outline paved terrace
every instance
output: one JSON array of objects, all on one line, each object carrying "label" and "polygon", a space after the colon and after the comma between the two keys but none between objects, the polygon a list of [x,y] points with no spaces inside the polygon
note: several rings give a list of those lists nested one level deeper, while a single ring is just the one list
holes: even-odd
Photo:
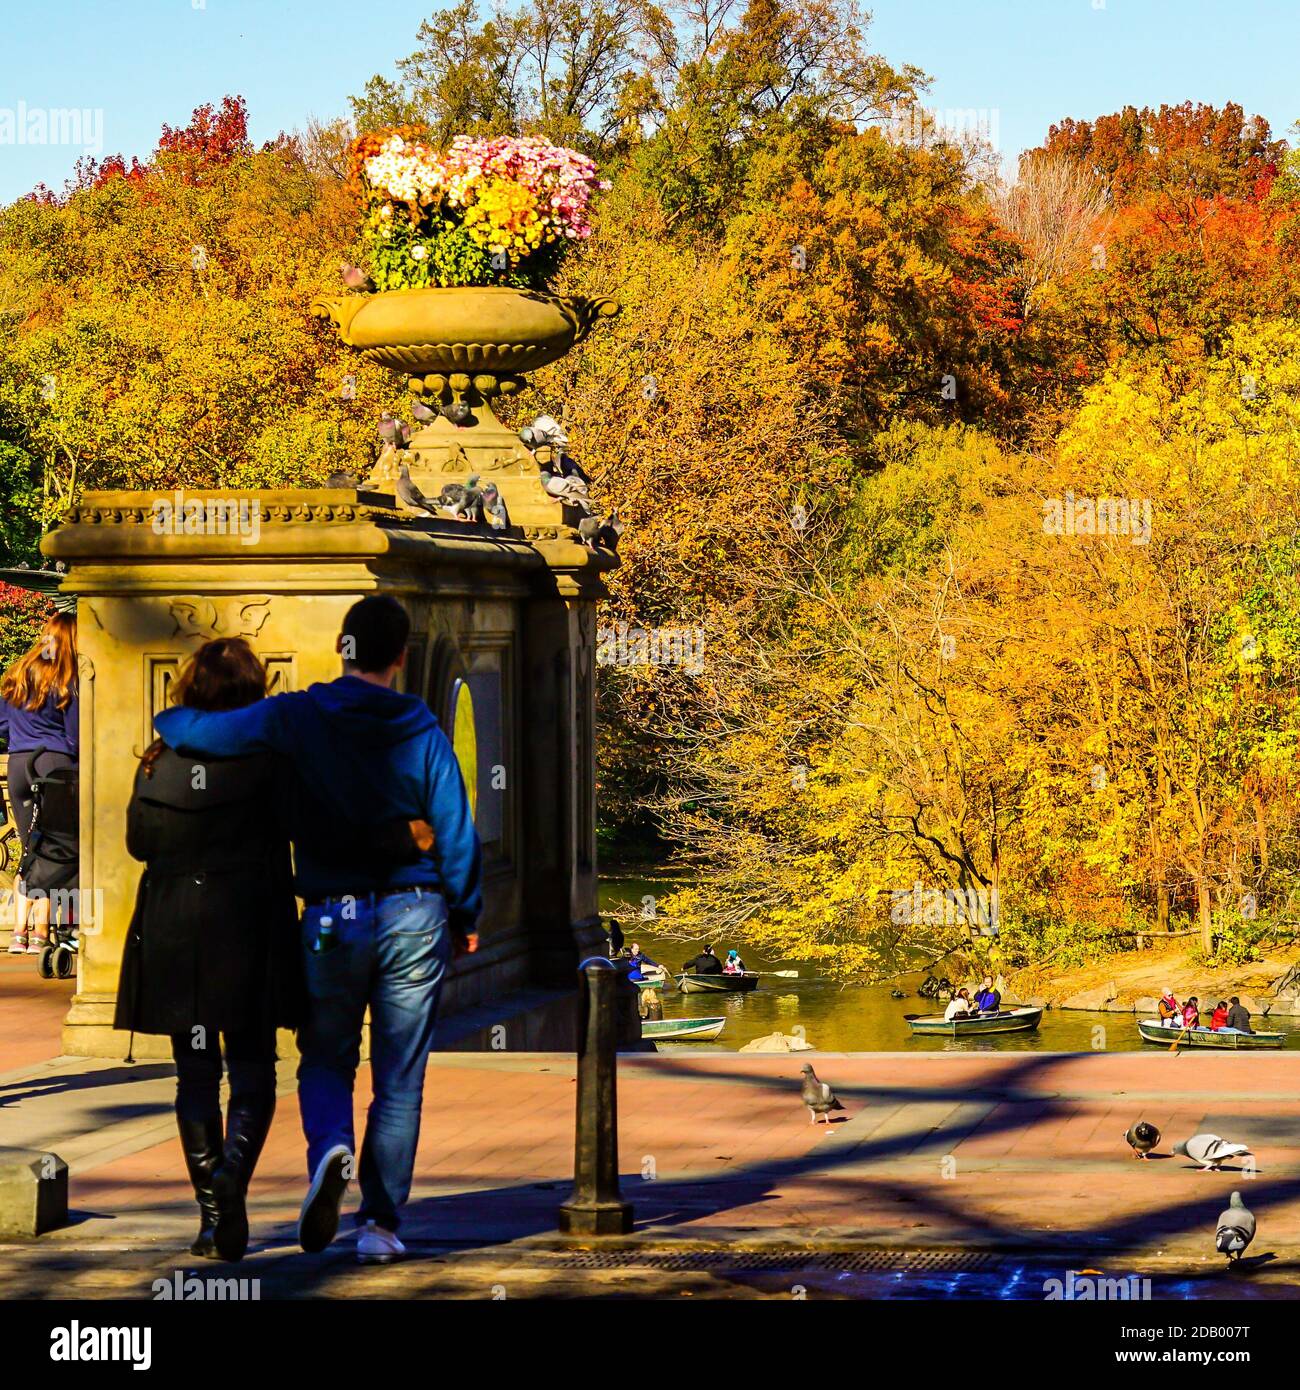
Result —
[{"label": "paved terrace", "polygon": [[[0,1297],[149,1296],[150,1282],[177,1270],[260,1278],[263,1296],[514,1297],[541,1294],[787,1296],[795,1279],[814,1293],[879,1295],[906,1292],[1042,1297],[1042,1279],[1086,1268],[1152,1277],[1155,1296],[1291,1296],[1300,1268],[1300,1062],[1293,1054],[1215,1055],[1156,1051],[1114,1054],[811,1054],[847,1106],[835,1124],[810,1126],[798,1098],[799,1057],[674,1051],[619,1059],[620,1138],[625,1195],[636,1204],[636,1236],[613,1245],[560,1241],[553,1218],[572,1174],[574,1061],[560,1054],[442,1054],[431,1059],[415,1190],[404,1233],[414,1258],[390,1269],[357,1269],[344,1239],[323,1258],[304,1257],[293,1242],[294,1218],[305,1187],[303,1151],[289,1068],[283,1066],[281,1106],[249,1200],[255,1242],[241,1269],[183,1258],[196,1218],[171,1120],[172,1067],[54,1057],[67,986],[29,983],[30,963],[0,961],[0,1039],[12,1068],[0,1075],[0,1144],[53,1149],[70,1163],[73,1224],[36,1242],[0,1245]],[[1204,1128],[1253,1144],[1258,1175],[1205,1174],[1169,1154],[1169,1143]],[[1251,1267],[1226,1278],[1211,1245],[1215,1218],[1237,1186],[1261,1222]],[[1165,1135],[1164,1158],[1135,1162],[1120,1135],[1139,1116],[1156,1123]],[[358,1119],[370,1097],[364,1069],[358,1083]]]}]

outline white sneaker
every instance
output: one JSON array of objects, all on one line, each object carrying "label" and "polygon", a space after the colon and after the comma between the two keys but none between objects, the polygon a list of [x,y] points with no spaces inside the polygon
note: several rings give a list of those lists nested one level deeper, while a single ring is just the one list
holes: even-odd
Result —
[{"label": "white sneaker", "polygon": [[359,1234],[357,1245],[358,1262],[364,1264],[387,1264],[406,1256],[406,1248],[395,1234],[371,1221],[366,1223]]}]

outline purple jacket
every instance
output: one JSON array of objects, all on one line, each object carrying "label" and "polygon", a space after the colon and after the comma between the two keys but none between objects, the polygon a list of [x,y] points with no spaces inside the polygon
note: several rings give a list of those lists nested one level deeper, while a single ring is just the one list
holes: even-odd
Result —
[{"label": "purple jacket", "polygon": [[51,692],[43,706],[35,711],[20,708],[0,699],[0,735],[7,739],[8,752],[12,755],[31,751],[39,747],[65,753],[77,759],[79,738],[78,697],[75,691],[66,709],[58,709],[56,694]]}]

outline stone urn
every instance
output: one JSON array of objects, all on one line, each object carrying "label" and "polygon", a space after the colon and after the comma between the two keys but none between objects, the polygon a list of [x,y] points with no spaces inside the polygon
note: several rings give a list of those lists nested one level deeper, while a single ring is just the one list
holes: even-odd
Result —
[{"label": "stone urn", "polygon": [[416,289],[319,297],[312,312],[335,322],[343,341],[367,359],[406,375],[410,392],[440,414],[413,434],[406,451],[386,450],[365,485],[389,492],[404,461],[414,482],[427,495],[436,495],[446,483],[477,475],[499,487],[515,524],[547,529],[576,522],[563,505],[545,492],[536,459],[494,413],[492,401],[522,390],[527,372],[558,360],[605,318],[620,312],[614,299],[558,295],[496,286]]}]

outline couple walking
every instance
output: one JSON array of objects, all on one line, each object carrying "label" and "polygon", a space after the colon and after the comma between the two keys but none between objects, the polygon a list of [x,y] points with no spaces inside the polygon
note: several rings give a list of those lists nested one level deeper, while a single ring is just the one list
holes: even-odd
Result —
[{"label": "couple walking", "polygon": [[[266,698],[266,671],[243,639],[218,639],[200,647],[175,682],[174,707],[155,716],[157,739],[141,760],[128,813],[127,849],[145,864],[123,960],[116,1027],[170,1036],[177,1067],[176,1115],[185,1159],[202,1218],[193,1254],[236,1261],[248,1244],[246,1192],[275,1112],[275,1028],[298,1029],[298,1092],[310,1183],[297,1230],[304,1251],[322,1251],[336,1235],[343,1198],[354,1174],[360,1184],[358,1255],[362,1262],[388,1262],[406,1253],[397,1233],[411,1181],[438,996],[452,956],[476,950],[481,899],[480,847],[459,767],[448,741],[423,701],[392,688],[405,659],[410,619],[396,599],[372,595],[350,608],[337,644],[345,673],[333,682]],[[373,1092],[359,1165],[354,1160],[353,1089],[367,1007]],[[220,1103],[223,1044],[231,1091],[224,1126]],[[306,903],[299,923],[294,894]]]}]

